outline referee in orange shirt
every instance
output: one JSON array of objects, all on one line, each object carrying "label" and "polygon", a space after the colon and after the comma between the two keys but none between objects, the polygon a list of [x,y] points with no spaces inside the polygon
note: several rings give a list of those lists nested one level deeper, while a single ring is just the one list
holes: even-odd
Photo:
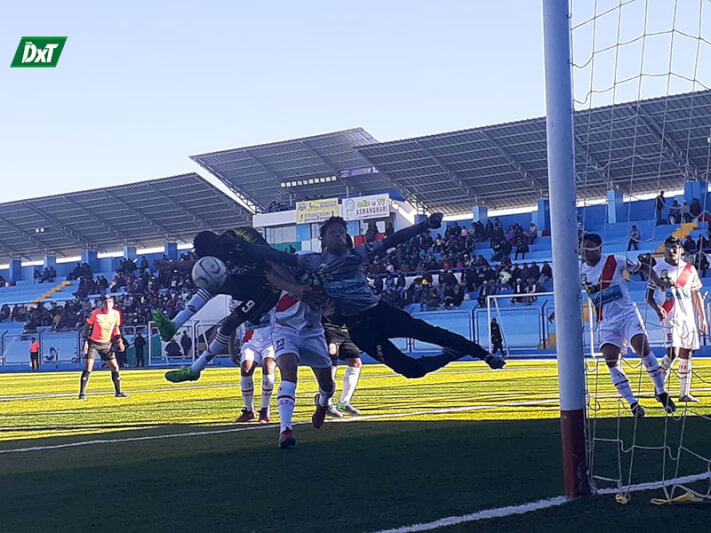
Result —
[{"label": "referee in orange shirt", "polygon": [[120,333],[121,317],[119,312],[113,308],[114,304],[113,296],[105,295],[102,300],[102,308],[94,310],[88,319],[83,334],[84,338],[83,351],[85,358],[85,368],[82,372],[80,384],[79,400],[86,400],[86,387],[96,359],[97,355],[105,362],[111,371],[111,376],[115,389],[115,397],[120,398],[129,397],[121,390],[121,379],[116,357],[112,349],[112,342],[116,342],[120,350],[125,349]]}]

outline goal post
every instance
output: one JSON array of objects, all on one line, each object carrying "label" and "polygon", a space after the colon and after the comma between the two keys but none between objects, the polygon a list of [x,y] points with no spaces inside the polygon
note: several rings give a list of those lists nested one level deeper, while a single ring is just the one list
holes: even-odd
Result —
[{"label": "goal post", "polygon": [[565,494],[572,497],[588,494],[590,490],[586,461],[585,432],[585,378],[581,326],[582,320],[579,281],[579,262],[577,250],[577,225],[573,118],[572,73],[569,0],[543,0],[547,147],[553,266],[553,280],[557,296],[554,303],[557,322],[557,338],[556,347],[560,393],[561,427]]}]

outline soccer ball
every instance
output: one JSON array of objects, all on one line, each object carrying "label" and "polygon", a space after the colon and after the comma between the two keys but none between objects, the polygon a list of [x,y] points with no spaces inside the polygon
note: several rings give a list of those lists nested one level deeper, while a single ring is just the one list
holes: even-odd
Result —
[{"label": "soccer ball", "polygon": [[194,283],[198,288],[213,292],[222,287],[226,279],[227,273],[227,269],[224,263],[219,258],[208,256],[199,259],[192,268],[192,278]]}]

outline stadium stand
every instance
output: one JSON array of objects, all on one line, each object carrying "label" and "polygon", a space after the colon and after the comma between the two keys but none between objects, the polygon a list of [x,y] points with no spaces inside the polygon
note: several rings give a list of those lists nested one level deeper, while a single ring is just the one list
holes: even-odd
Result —
[{"label": "stadium stand", "polygon": [[[226,184],[247,208],[241,206],[194,173],[106,188],[0,204],[0,259],[15,261],[14,269],[0,269],[5,285],[0,292],[0,328],[4,355],[10,345],[23,346],[22,331],[65,331],[69,338],[91,307],[91,301],[107,291],[118,295],[129,325],[144,326],[150,319],[150,310],[158,308],[173,314],[193,290],[188,279],[162,278],[137,264],[144,256],[148,264],[167,255],[177,260],[177,245],[188,245],[195,233],[203,229],[218,231],[252,223],[252,213],[274,213],[292,208],[296,200],[387,193],[395,200],[406,200],[421,210],[459,214],[485,207],[482,221],[451,222],[430,237],[418,237],[369,265],[373,288],[393,304],[487,344],[490,310],[486,296],[497,295],[495,314],[506,315],[502,327],[509,353],[546,353],[555,342],[555,331],[545,318],[552,308],[552,297],[535,295],[552,290],[552,280],[540,270],[551,265],[552,254],[545,213],[547,196],[545,118],[534,119],[382,143],[361,128],[192,156],[193,160]],[[637,253],[659,253],[661,243],[671,233],[689,241],[688,254],[706,278],[709,259],[697,249],[711,251],[704,189],[689,180],[703,164],[707,148],[707,125],[711,110],[711,90],[639,102],[634,106],[623,104],[576,112],[576,166],[587,177],[577,185],[581,201],[604,198],[611,191],[623,191],[634,200],[611,205],[589,205],[578,208],[579,229],[601,233],[607,253],[627,254],[631,223],[641,232]],[[633,199],[638,195],[656,194],[660,188],[677,192],[683,186],[685,191],[666,200],[696,205],[696,211],[681,225],[656,224],[654,200]],[[624,162],[609,170],[596,162],[610,158],[608,137],[596,138],[590,125],[605,124],[619,160],[633,149],[639,157],[633,181]],[[660,150],[659,118],[663,112],[666,142],[681,130],[690,145],[684,173],[673,150]],[[366,232],[359,224],[348,227],[357,243],[384,237],[371,221]],[[486,209],[525,208],[530,211],[486,218]],[[136,256],[136,247],[163,246],[160,252]],[[643,302],[644,284],[630,284],[635,300]],[[400,346],[415,352],[428,349],[406,339]],[[628,124],[635,117],[642,125],[632,137]],[[123,257],[99,257],[98,252],[115,252],[123,248]],[[271,242],[282,249],[292,249],[291,242]],[[20,258],[36,262],[18,269]],[[79,263],[64,261],[82,253]],[[663,222],[676,214],[665,209]],[[531,234],[530,223],[540,226]],[[652,325],[652,341],[658,337]]]}]

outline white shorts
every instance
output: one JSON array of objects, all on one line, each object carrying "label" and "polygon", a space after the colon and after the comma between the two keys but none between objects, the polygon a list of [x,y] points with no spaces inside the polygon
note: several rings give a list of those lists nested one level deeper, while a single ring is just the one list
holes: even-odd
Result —
[{"label": "white shorts", "polygon": [[275,355],[274,349],[272,343],[266,344],[247,343],[242,345],[240,349],[241,357],[240,361],[242,362],[250,360],[256,362],[256,364],[261,364],[264,359],[270,358],[274,359]]},{"label": "white shorts", "polygon": [[693,350],[698,350],[700,347],[699,333],[695,321],[687,320],[671,323],[664,321],[661,326],[665,347],[681,348]]},{"label": "white shorts", "polygon": [[326,368],[331,366],[331,360],[323,331],[319,334],[304,336],[297,331],[287,328],[276,326],[272,331],[272,340],[277,360],[282,354],[291,353],[296,355],[300,364],[314,368]]},{"label": "white shorts", "polygon": [[623,350],[630,346],[631,339],[637,335],[641,334],[646,336],[647,333],[638,314],[635,313],[617,318],[613,321],[603,320],[599,325],[598,333],[599,335],[599,346],[601,347],[606,344],[611,344]]}]

